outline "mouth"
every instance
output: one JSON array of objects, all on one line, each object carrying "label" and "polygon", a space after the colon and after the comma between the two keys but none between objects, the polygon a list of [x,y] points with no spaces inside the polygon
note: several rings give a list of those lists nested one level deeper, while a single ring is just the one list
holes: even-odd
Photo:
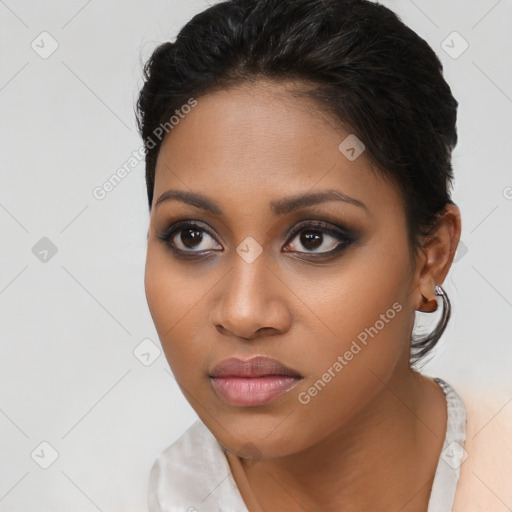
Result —
[{"label": "mouth", "polygon": [[294,387],[303,377],[299,372],[286,366],[278,360],[266,357],[259,356],[246,360],[232,358],[221,361],[209,373],[209,377],[214,390],[220,398],[231,405],[244,406],[256,406],[263,405],[277,398]]}]

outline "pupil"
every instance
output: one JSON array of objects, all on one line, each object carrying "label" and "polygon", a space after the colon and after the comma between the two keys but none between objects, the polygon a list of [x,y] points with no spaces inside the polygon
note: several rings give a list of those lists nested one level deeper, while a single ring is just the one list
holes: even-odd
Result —
[{"label": "pupil", "polygon": [[186,247],[191,248],[195,247],[201,243],[202,239],[202,235],[201,231],[192,229],[182,230],[181,236],[181,240]]},{"label": "pupil", "polygon": [[316,231],[304,231],[301,235],[300,239],[303,246],[310,250],[315,249],[322,244],[322,236],[320,232]]}]

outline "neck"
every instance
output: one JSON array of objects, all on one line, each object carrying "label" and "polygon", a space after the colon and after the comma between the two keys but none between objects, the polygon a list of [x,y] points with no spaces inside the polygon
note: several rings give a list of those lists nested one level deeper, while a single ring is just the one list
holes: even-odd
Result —
[{"label": "neck", "polygon": [[370,402],[349,421],[320,442],[299,453],[275,459],[262,460],[252,466],[244,465],[245,474],[263,510],[301,511],[305,510],[340,511],[352,512],[364,510],[386,511],[390,510],[411,511],[426,510],[436,468],[446,431],[446,403],[442,389],[431,379],[409,370],[406,375],[392,378]]}]

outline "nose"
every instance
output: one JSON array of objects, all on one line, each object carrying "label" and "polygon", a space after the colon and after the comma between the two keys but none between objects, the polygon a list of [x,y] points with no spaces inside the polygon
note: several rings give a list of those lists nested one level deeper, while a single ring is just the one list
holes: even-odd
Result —
[{"label": "nose", "polygon": [[291,324],[291,316],[287,302],[287,297],[290,291],[275,272],[268,265],[263,253],[254,261],[249,263],[237,255],[232,269],[222,281],[222,286],[218,287],[215,305],[212,309],[210,321],[221,334],[247,340],[251,340],[261,336],[281,334],[287,331]]}]

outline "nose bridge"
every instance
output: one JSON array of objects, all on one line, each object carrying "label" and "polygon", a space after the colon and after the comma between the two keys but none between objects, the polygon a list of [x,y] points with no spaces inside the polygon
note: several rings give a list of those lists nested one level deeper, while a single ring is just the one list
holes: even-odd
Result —
[{"label": "nose bridge", "polygon": [[262,237],[257,235],[258,240],[252,236],[248,235],[234,248],[232,260],[233,269],[231,273],[230,294],[235,301],[238,301],[238,306],[243,307],[245,303],[253,308],[257,307],[259,303],[269,299],[267,295],[269,291],[260,286],[269,277],[270,271],[267,267],[268,261],[268,251],[262,245]]},{"label": "nose bridge", "polygon": [[248,259],[244,256],[251,255],[252,247],[245,253],[241,252],[248,249],[241,244],[233,261],[233,269],[231,273],[229,287],[226,298],[227,305],[236,310],[236,315],[248,317],[251,313],[256,315],[259,309],[263,307],[265,303],[271,299],[271,288],[268,274],[270,273],[263,253],[252,260],[253,255]]}]

